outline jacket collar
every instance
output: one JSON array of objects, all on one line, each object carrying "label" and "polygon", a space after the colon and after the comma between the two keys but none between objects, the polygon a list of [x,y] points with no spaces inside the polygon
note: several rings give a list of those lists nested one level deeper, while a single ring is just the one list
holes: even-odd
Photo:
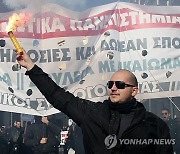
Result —
[{"label": "jacket collar", "polygon": [[[108,127],[109,125],[111,110],[109,107],[108,103],[106,101],[108,100],[105,100],[102,105],[101,111],[99,113],[100,117],[99,121],[100,121],[101,128],[107,133],[105,134],[109,134],[109,127]],[[135,106],[132,110],[133,113],[134,111],[134,116],[133,118],[130,126],[129,128],[130,130],[132,126],[133,129],[134,126],[138,124],[144,120],[146,111],[143,104],[137,101],[136,102],[136,108]]]}]

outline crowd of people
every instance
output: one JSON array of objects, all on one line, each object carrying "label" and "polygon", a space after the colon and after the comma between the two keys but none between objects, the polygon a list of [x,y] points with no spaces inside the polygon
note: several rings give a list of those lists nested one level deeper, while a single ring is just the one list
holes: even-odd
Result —
[{"label": "crowd of people", "polygon": [[[45,117],[35,116],[34,120],[34,124],[33,122],[32,125],[30,121],[26,122],[24,127],[21,127],[21,122],[17,120],[15,120],[13,126],[8,128],[5,126],[3,124],[0,130],[0,154],[63,154],[68,154],[72,150],[78,154],[84,154],[82,135],[81,129],[74,122],[70,124],[67,124],[67,126],[58,126],[54,121],[53,123],[53,119],[51,116]],[[65,145],[62,146],[60,142],[61,142],[61,131],[67,131],[67,137],[65,141],[63,141]],[[60,151],[60,148],[64,150]]]},{"label": "crowd of people", "polygon": [[[75,122],[69,122],[67,126],[58,127],[53,123],[51,122],[51,118],[35,116],[35,123],[31,124],[31,122],[26,122],[25,127],[21,127],[21,122],[17,120],[14,123],[12,127],[8,128],[4,125],[1,126],[0,133],[0,154],[44,154],[42,153],[51,154],[85,154],[83,143],[83,137],[81,129]],[[175,140],[176,144],[173,146],[174,154],[180,154],[180,126],[176,120],[171,118],[171,115],[169,109],[163,108],[161,113],[161,117],[167,124],[170,130],[171,138]],[[61,143],[60,145],[61,140],[61,131],[67,131],[67,137],[62,147]],[[62,150],[60,150],[60,146]]]},{"label": "crowd of people", "polygon": [[43,117],[35,116],[35,123],[27,125],[23,129],[21,126],[21,122],[19,121],[14,121],[14,125],[13,126],[9,128],[5,128],[1,129],[1,133],[0,133],[2,145],[1,143],[1,147],[2,146],[0,149],[2,150],[1,154],[45,154],[43,153],[50,154],[58,154],[58,150],[59,142],[58,138],[55,136],[58,136],[60,132],[60,128],[58,127],[50,121],[47,117]]}]

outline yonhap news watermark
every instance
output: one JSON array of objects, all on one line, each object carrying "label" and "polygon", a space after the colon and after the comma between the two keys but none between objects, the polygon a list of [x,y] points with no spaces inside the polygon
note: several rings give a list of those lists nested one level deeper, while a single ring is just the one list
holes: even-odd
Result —
[{"label": "yonhap news watermark", "polygon": [[132,144],[137,145],[147,145],[151,144],[160,145],[170,145],[170,144],[174,145],[175,143],[175,139],[119,139],[119,143],[122,144],[128,145]]},{"label": "yonhap news watermark", "polygon": [[117,139],[116,135],[108,135],[105,139],[104,143],[105,143],[107,149],[110,149],[114,147],[118,144],[123,145],[151,145],[149,144],[153,145],[151,144],[158,145],[174,145],[176,144],[175,139]]}]

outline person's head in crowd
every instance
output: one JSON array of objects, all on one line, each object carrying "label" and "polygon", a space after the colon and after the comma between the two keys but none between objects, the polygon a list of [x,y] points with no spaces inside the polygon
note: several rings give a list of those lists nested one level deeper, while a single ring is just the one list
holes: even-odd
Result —
[{"label": "person's head in crowd", "polygon": [[34,116],[35,123],[41,123],[41,121],[42,117],[40,116]]},{"label": "person's head in crowd", "polygon": [[21,127],[21,122],[17,120],[15,120],[14,123],[14,127],[19,128]]},{"label": "person's head in crowd", "polygon": [[1,129],[5,129],[6,127],[3,123],[1,126]]},{"label": "person's head in crowd", "polygon": [[3,124],[2,123],[0,130],[0,132],[3,132],[6,128],[7,127]]},{"label": "person's head in crowd", "polygon": [[64,131],[66,131],[67,130],[67,126],[63,126],[62,129]]},{"label": "person's head in crowd", "polygon": [[68,119],[68,124],[69,128],[73,123],[73,120],[72,119]]},{"label": "person's head in crowd", "polygon": [[161,115],[162,113],[162,118],[164,121],[168,121],[169,120],[171,115],[169,111],[169,109],[165,108],[163,110],[162,108]]},{"label": "person's head in crowd", "polygon": [[112,76],[110,80],[107,84],[109,91],[109,97],[112,103],[121,103],[129,101],[133,99],[137,93],[138,91],[138,84],[137,79],[133,73],[127,70],[120,70],[116,72],[115,72]]},{"label": "person's head in crowd", "polygon": [[27,126],[31,125],[31,121],[28,121],[27,124]]}]

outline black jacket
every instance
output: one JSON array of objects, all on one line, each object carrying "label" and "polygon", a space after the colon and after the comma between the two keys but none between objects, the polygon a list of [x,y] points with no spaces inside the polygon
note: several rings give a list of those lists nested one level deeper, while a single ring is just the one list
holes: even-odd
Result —
[{"label": "black jacket", "polygon": [[65,147],[68,151],[70,148],[74,149],[75,153],[76,154],[85,154],[83,143],[83,137],[81,128],[76,124],[74,122],[70,127],[69,129],[68,136],[67,140],[65,144]]},{"label": "black jacket", "polygon": [[[29,146],[27,147],[32,147],[33,151],[36,153],[41,153],[56,152],[57,148],[57,147],[59,144],[59,142],[56,137],[59,133],[59,128],[52,123],[50,121],[48,125],[44,124],[41,122],[37,122],[27,127],[27,130],[25,136],[25,145]],[[40,144],[40,139],[44,137],[47,138],[47,143],[45,144]]]},{"label": "black jacket", "polygon": [[6,139],[7,138],[3,138],[5,137],[0,133],[0,154],[8,154],[9,153],[8,150],[8,143]]},{"label": "black jacket", "polygon": [[11,143],[15,143],[18,144],[22,143],[23,132],[23,128],[19,127],[21,128],[18,128],[14,126],[10,128],[7,130],[7,135],[8,139]]},{"label": "black jacket", "polygon": [[165,121],[168,126],[170,130],[171,138],[175,139],[176,143],[173,147],[173,148],[176,153],[176,154],[180,154],[180,129],[178,125],[177,121],[173,120],[175,119],[170,119],[167,121]]},{"label": "black jacket", "polygon": [[[120,126],[116,127],[116,123],[114,123],[114,127],[111,123],[114,113],[110,109],[108,103],[104,102],[97,102],[97,103],[87,100],[81,99],[66,91],[58,86],[52,79],[48,77],[48,74],[44,73],[39,67],[35,65],[34,68],[26,72],[26,75],[28,75],[32,81],[51,104],[56,108],[68,115],[75,122],[82,128],[84,144],[86,154],[108,154],[112,153],[125,154],[172,154],[172,145],[157,145],[151,144],[149,145],[145,144],[141,145],[125,144],[120,145],[119,141],[119,137],[117,132]],[[137,105],[133,112],[133,116],[130,124],[120,136],[121,139],[170,139],[169,129],[165,123],[159,118],[155,115],[151,113],[147,112],[142,104],[137,102]],[[115,147],[108,149],[105,144],[105,138],[108,136],[113,134],[117,135],[117,142]],[[129,114],[122,115],[117,113],[115,118],[123,117],[123,125],[126,121],[125,117],[126,118]]]},{"label": "black jacket", "polygon": [[19,127],[21,128],[18,128],[14,126],[10,128],[7,130],[7,136],[9,147],[9,153],[14,154],[18,154],[16,153],[21,154],[23,153],[23,142],[22,144],[23,140],[23,128]]}]

